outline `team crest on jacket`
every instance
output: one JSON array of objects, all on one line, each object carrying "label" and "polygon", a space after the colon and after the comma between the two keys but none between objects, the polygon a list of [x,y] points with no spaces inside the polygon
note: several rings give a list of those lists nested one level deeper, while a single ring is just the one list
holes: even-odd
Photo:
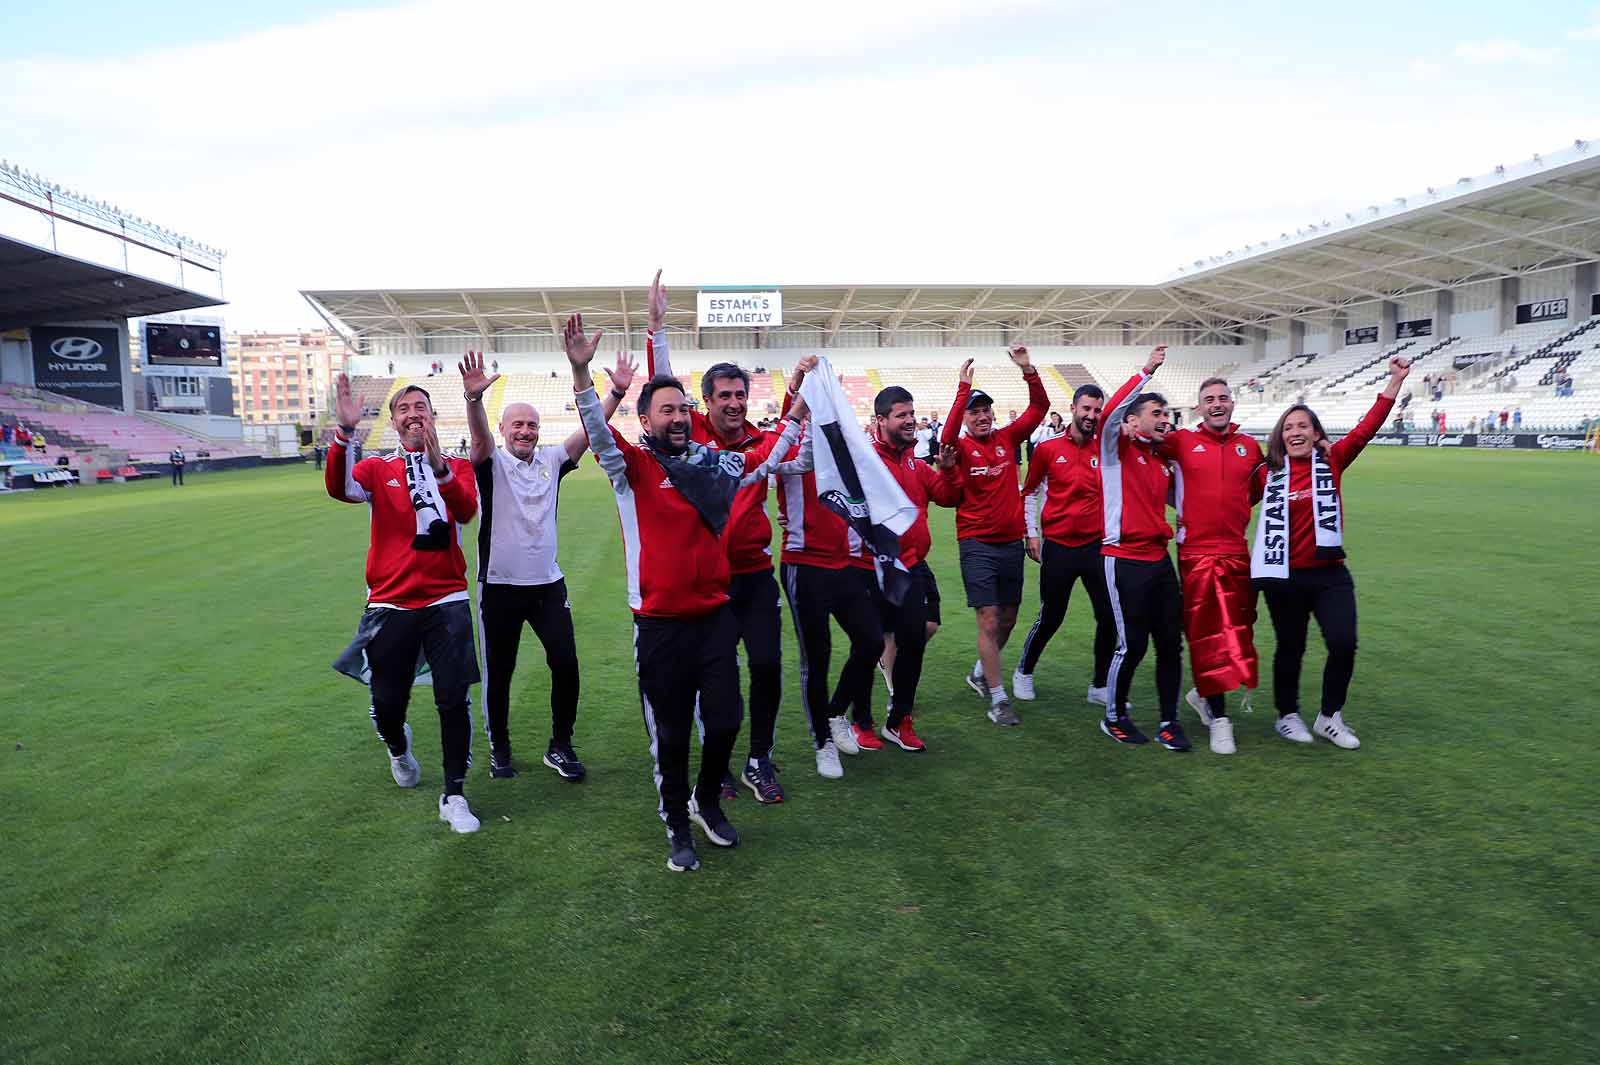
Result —
[{"label": "team crest on jacket", "polygon": [[1004,445],[999,445],[996,449],[997,457],[1001,458],[1005,457],[1006,450]]},{"label": "team crest on jacket", "polygon": [[1092,456],[1090,462],[1091,468],[1098,469],[1099,463],[1098,456]]},{"label": "team crest on jacket", "polygon": [[1238,456],[1243,457],[1247,455],[1247,450],[1243,444],[1236,444],[1235,450]]}]

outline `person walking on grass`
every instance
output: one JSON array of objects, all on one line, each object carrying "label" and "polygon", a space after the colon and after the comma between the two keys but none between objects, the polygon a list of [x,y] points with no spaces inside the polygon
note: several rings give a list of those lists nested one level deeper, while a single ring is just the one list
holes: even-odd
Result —
[{"label": "person walking on grass", "polygon": [[1108,702],[1099,729],[1120,744],[1145,744],[1149,740],[1130,718],[1127,699],[1133,676],[1153,641],[1156,653],[1156,682],[1160,725],[1156,737],[1162,747],[1179,752],[1192,749],[1177,716],[1178,690],[1182,674],[1181,598],[1179,582],[1167,550],[1173,533],[1164,514],[1173,479],[1171,467],[1159,454],[1171,424],[1166,399],[1159,393],[1143,390],[1166,359],[1165,345],[1156,347],[1146,364],[1112,398],[1102,434],[1100,452],[1104,530],[1101,554],[1118,640],[1107,673]]},{"label": "person walking on grass", "polygon": [[[667,868],[675,873],[699,868],[699,859],[689,825],[697,824],[715,847],[735,847],[741,838],[721,808],[721,789],[743,716],[737,659],[738,623],[729,604],[730,568],[722,540],[740,485],[767,477],[766,461],[787,451],[798,438],[804,403],[798,404],[783,433],[739,453],[695,444],[690,435],[690,407],[682,384],[670,377],[654,376],[642,387],[637,406],[643,435],[638,446],[625,441],[607,424],[589,369],[602,332],[586,337],[580,314],[567,321],[563,340],[571,370],[576,404],[593,453],[610,481],[622,531],[629,605],[635,615],[634,656],[658,795],[658,814],[665,825],[669,846]],[[704,731],[698,780],[691,790],[689,775],[690,739],[697,708]]]},{"label": "person walking on grass", "polygon": [[432,689],[439,718],[444,774],[437,815],[457,833],[475,833],[480,826],[463,793],[470,748],[469,687],[479,679],[459,529],[477,513],[477,495],[470,463],[445,456],[439,443],[430,393],[415,384],[400,390],[389,402],[391,421],[401,444],[393,453],[350,462],[348,451],[363,415],[346,374],[335,382],[338,426],[324,471],[326,491],[338,501],[369,506],[370,524],[366,571],[367,601],[353,642],[334,664],[334,669],[370,684],[372,722],[388,750],[392,777],[401,788],[416,787],[421,778],[406,717],[412,686],[423,662],[431,672]]},{"label": "person walking on grass", "polygon": [[1025,637],[1022,654],[1012,680],[1012,693],[1018,700],[1035,700],[1034,674],[1046,647],[1065,619],[1074,583],[1081,581],[1095,618],[1091,683],[1087,687],[1087,701],[1104,706],[1107,702],[1106,677],[1118,637],[1107,591],[1101,549],[1104,532],[1100,476],[1100,422],[1105,395],[1097,385],[1085,384],[1075,390],[1069,426],[1058,436],[1039,445],[1023,486],[1028,557],[1040,565],[1040,611]]},{"label": "person walking on grass", "polygon": [[[561,480],[572,471],[587,448],[587,436],[581,428],[557,444],[539,447],[541,416],[529,403],[506,404],[498,423],[502,444],[496,447],[482,398],[499,376],[484,374],[482,353],[467,352],[460,364],[470,437],[470,461],[475,474],[482,513],[478,534],[479,637],[483,650],[485,731],[491,748],[490,778],[514,778],[509,720],[511,682],[517,663],[523,625],[531,627],[543,646],[550,675],[551,732],[542,762],[565,780],[581,781],[587,772],[572,746],[580,689],[579,662],[565,577],[557,561],[557,505]],[[608,418],[626,393],[636,368],[627,356],[619,355],[603,405]]]},{"label": "person walking on grass", "polygon": [[[1361,741],[1341,717],[1353,673],[1357,639],[1355,585],[1347,567],[1344,545],[1343,475],[1384,423],[1411,368],[1405,359],[1391,358],[1388,384],[1356,428],[1332,444],[1313,410],[1297,403],[1282,414],[1268,439],[1267,458],[1256,467],[1251,486],[1252,501],[1261,502],[1250,572],[1265,597],[1277,640],[1273,668],[1274,700],[1278,714],[1276,733],[1293,743],[1310,744],[1317,735],[1343,749],[1358,749]],[[1318,715],[1308,730],[1300,714],[1299,684],[1310,618],[1316,618],[1327,648]]]},{"label": "person walking on grass", "polygon": [[1016,622],[1023,591],[1025,520],[1019,485],[1017,457],[1029,436],[1049,410],[1049,397],[1024,345],[1009,347],[1008,356],[1021,372],[1029,391],[1029,404],[1022,416],[996,428],[992,397],[973,388],[974,360],[968,359],[960,369],[957,393],[939,440],[958,447],[963,491],[956,522],[960,564],[968,605],[976,613],[978,658],[965,678],[967,685],[987,699],[989,719],[1002,727],[1020,723],[1004,687],[1002,653]]}]

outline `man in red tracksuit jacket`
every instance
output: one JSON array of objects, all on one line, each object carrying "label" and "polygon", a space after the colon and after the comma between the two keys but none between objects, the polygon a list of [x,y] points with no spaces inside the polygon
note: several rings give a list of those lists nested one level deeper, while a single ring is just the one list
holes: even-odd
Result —
[{"label": "man in red tracksuit jacket", "polygon": [[402,388],[389,402],[391,420],[402,445],[392,454],[349,463],[349,448],[362,416],[362,406],[342,373],[336,382],[336,415],[339,423],[324,470],[326,490],[336,500],[370,506],[370,539],[366,565],[367,603],[354,641],[333,668],[370,684],[372,722],[389,751],[391,774],[399,787],[415,787],[421,778],[405,716],[420,657],[428,662],[440,725],[445,774],[438,815],[457,832],[475,832],[480,827],[463,794],[470,750],[469,687],[479,680],[459,526],[473,519],[478,505],[474,473],[467,459],[445,458],[439,445],[429,393],[415,385]]},{"label": "man in red tracksuit jacket", "polygon": [[[771,549],[772,528],[766,509],[769,482],[762,478],[738,490],[723,539],[731,571],[730,603],[749,664],[749,751],[739,778],[763,804],[783,802],[784,794],[771,758],[782,691],[781,613]],[[690,439],[710,447],[743,452],[779,436],[777,432],[763,433],[747,420],[750,374],[738,365],[724,362],[712,366],[701,378],[701,394],[707,413],[691,412]],[[664,323],[667,309],[667,296],[658,271],[650,287],[648,306],[647,376],[673,376]],[[723,799],[732,799],[736,794],[731,775],[723,782]]]},{"label": "man in red tracksuit jacket", "polygon": [[1048,414],[1049,398],[1024,346],[1008,348],[1009,357],[1021,370],[1029,390],[1029,404],[1023,415],[1003,428],[995,428],[992,400],[986,393],[972,390],[973,360],[967,360],[960,372],[960,382],[950,415],[941,432],[941,444],[959,445],[963,490],[956,523],[961,568],[969,606],[977,612],[979,658],[966,678],[969,686],[989,700],[988,717],[998,725],[1019,724],[1004,686],[1001,653],[1016,623],[1023,588],[1025,520],[1019,487],[1017,458],[1029,436]]},{"label": "man in red tracksuit jacket", "polygon": [[1249,493],[1251,477],[1262,457],[1258,443],[1231,421],[1235,403],[1227,380],[1212,377],[1200,385],[1197,408],[1202,423],[1195,429],[1177,429],[1167,434],[1158,451],[1174,465],[1183,620],[1195,685],[1186,698],[1209,729],[1211,751],[1222,755],[1235,753],[1231,721],[1227,715],[1225,692],[1239,688],[1252,689],[1258,685],[1258,661],[1253,639],[1257,595],[1250,578],[1249,550],[1245,537],[1252,509]]},{"label": "man in red tracksuit jacket", "polygon": [[1161,723],[1156,740],[1169,750],[1186,751],[1191,747],[1177,718],[1178,689],[1181,678],[1181,590],[1167,550],[1173,532],[1164,515],[1173,473],[1159,450],[1169,428],[1167,401],[1158,393],[1142,390],[1165,359],[1165,346],[1157,346],[1145,366],[1117,391],[1104,418],[1100,452],[1104,530],[1102,552],[1106,583],[1118,629],[1118,643],[1106,676],[1109,699],[1099,728],[1119,743],[1143,744],[1149,740],[1128,717],[1127,696],[1134,672],[1153,639],[1156,647],[1156,681]]},{"label": "man in red tracksuit jacket", "polygon": [[918,428],[912,393],[900,386],[889,386],[875,397],[874,446],[879,456],[919,512],[915,521],[899,538],[901,561],[911,575],[911,584],[898,608],[887,600],[875,580],[870,584],[886,640],[893,635],[895,652],[890,678],[891,688],[890,705],[881,736],[907,751],[922,751],[926,747],[914,728],[913,714],[927,640],[940,623],[939,595],[934,576],[926,561],[932,543],[926,513],[929,501],[951,508],[961,500],[962,486],[954,447],[943,447],[937,470],[914,455]]},{"label": "man in red tracksuit jacket", "polygon": [[[722,537],[742,478],[768,476],[766,467],[750,467],[786,450],[796,441],[803,402],[782,434],[734,456],[696,444],[690,438],[690,408],[680,382],[664,376],[653,376],[639,394],[639,418],[645,434],[639,447],[624,441],[606,422],[589,370],[601,333],[585,337],[580,315],[568,320],[563,339],[572,370],[576,401],[591,447],[612,485],[622,530],[629,604],[635,615],[634,645],[642,705],[659,795],[658,813],[667,827],[670,871],[688,871],[699,867],[689,823],[698,824],[715,846],[736,847],[740,837],[721,810],[721,789],[743,714],[737,663],[738,624],[729,605],[730,568]],[[697,706],[703,730],[700,773],[691,794],[688,772],[690,736]]]},{"label": "man in red tracksuit jacket", "polygon": [[1101,550],[1103,523],[1100,477],[1100,427],[1105,393],[1095,384],[1083,384],[1075,391],[1069,426],[1063,434],[1038,445],[1029,466],[1023,490],[1026,514],[1028,556],[1040,564],[1040,611],[1024,642],[1021,659],[1013,676],[1013,695],[1022,701],[1035,699],[1033,676],[1044,649],[1066,617],[1073,585],[1080,579],[1092,605],[1096,626],[1093,648],[1093,671],[1086,698],[1091,704],[1106,704],[1106,676],[1117,642],[1116,627],[1106,586]]}]

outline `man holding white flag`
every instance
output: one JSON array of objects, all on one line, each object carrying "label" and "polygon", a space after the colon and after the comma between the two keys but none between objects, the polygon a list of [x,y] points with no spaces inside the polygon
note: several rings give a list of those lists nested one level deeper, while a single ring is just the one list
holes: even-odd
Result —
[{"label": "man holding white flag", "polygon": [[[873,451],[871,442],[856,428],[854,416],[830,363],[820,358],[813,373],[795,373],[784,407],[802,397],[813,419],[803,444],[791,451],[791,461],[781,466],[780,521],[785,529],[781,569],[798,639],[802,685],[820,776],[833,779],[844,775],[839,755],[882,749],[871,718],[871,674],[883,650],[883,631],[873,597],[876,589],[898,604],[910,586],[910,575],[899,560],[899,534],[910,527],[917,511]],[[831,648],[830,618],[837,621],[850,640],[850,651],[831,698],[826,685]]]}]

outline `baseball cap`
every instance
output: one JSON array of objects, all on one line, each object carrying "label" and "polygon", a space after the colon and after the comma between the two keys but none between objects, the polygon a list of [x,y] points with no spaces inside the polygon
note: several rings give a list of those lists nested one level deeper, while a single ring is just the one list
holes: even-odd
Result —
[{"label": "baseball cap", "polygon": [[970,393],[966,408],[968,410],[984,405],[993,406],[993,399],[986,393],[980,390],[975,390]]}]

